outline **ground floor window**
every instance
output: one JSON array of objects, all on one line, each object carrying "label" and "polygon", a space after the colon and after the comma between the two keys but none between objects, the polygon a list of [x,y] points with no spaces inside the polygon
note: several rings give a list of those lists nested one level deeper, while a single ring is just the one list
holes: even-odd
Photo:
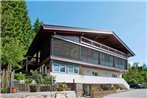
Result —
[{"label": "ground floor window", "polygon": [[68,73],[73,73],[73,66],[69,66],[68,69]]},{"label": "ground floor window", "polygon": [[62,65],[60,65],[60,72],[65,72],[66,66]]},{"label": "ground floor window", "polygon": [[74,73],[79,73],[79,67],[74,67]]},{"label": "ground floor window", "polygon": [[78,74],[79,72],[79,66],[75,64],[63,62],[61,61],[57,61],[53,60],[52,64],[52,68],[53,72],[58,72],[65,73],[74,74]]},{"label": "ground floor window", "polygon": [[59,72],[59,64],[54,63],[53,66],[54,64],[53,69],[54,67],[54,72]]},{"label": "ground floor window", "polygon": [[66,66],[55,63],[53,63],[53,71],[56,72],[61,72],[65,73],[66,71]]}]

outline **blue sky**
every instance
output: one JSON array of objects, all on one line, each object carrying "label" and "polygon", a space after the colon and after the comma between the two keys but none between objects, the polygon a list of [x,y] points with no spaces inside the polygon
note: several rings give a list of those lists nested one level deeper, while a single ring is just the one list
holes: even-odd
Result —
[{"label": "blue sky", "polygon": [[27,7],[32,24],[33,24],[36,19],[37,18],[38,18],[44,23],[49,24],[60,25],[71,26],[88,28],[92,28],[100,30],[107,30],[114,31],[131,49],[136,55],[136,56],[130,58],[128,62],[138,62],[142,64],[143,63],[147,63],[147,39],[146,21],[147,23],[146,16],[146,12],[147,14],[146,7],[146,3],[144,2],[89,2],[64,2],[66,1],[59,2],[39,1],[35,2],[31,1],[27,1]]}]

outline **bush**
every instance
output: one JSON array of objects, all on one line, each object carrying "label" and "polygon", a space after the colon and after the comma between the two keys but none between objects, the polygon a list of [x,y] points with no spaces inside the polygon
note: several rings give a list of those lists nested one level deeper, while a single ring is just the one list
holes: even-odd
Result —
[{"label": "bush", "polygon": [[26,83],[31,83],[33,79],[34,80],[35,80],[37,84],[51,84],[51,83],[55,78],[56,77],[45,75],[47,74],[40,74],[36,72],[32,71],[31,72],[30,74],[23,74],[20,72],[21,73],[16,73],[15,75],[15,79],[18,80],[25,80]]},{"label": "bush", "polygon": [[19,80],[25,80],[26,76],[24,73],[23,75],[21,71],[20,73],[17,73],[14,75],[14,79]]},{"label": "bush", "polygon": [[8,87],[2,87],[1,89],[1,93],[9,93],[10,91],[9,92],[10,88]]},{"label": "bush", "polygon": [[64,82],[65,83],[61,83],[57,84],[59,85],[59,87],[63,88],[67,88],[67,84]]}]

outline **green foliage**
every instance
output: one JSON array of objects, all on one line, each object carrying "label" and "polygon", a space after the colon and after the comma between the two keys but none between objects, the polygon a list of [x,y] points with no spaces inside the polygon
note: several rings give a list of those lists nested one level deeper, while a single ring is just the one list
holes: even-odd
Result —
[{"label": "green foliage", "polygon": [[1,89],[0,87],[1,91],[0,89],[1,93],[9,93],[10,88],[8,87],[2,87]]},{"label": "green foliage", "polygon": [[59,87],[63,88],[67,88],[67,84],[64,82],[62,83],[57,84],[59,85]]},{"label": "green foliage", "polygon": [[123,74],[123,78],[129,83],[147,83],[147,70],[142,67],[144,66],[140,66],[139,68],[138,63],[135,63],[135,64],[127,70],[129,71]]},{"label": "green foliage", "polygon": [[33,33],[32,27],[30,21],[26,7],[25,1],[23,0],[19,0],[21,1],[2,1],[1,4],[1,26],[2,24],[1,28],[2,32],[1,35],[2,43],[1,52],[0,52],[2,56],[2,65],[8,66],[8,65],[12,67],[12,68],[16,68],[21,67],[21,64],[18,64],[23,58],[24,55],[28,49],[28,48],[30,45],[35,34],[36,33]]},{"label": "green foliage", "polygon": [[56,79],[54,78],[56,77],[52,76],[45,75],[44,78],[44,84],[50,84],[54,82],[52,81]]},{"label": "green foliage", "polygon": [[12,67],[13,68],[19,68],[20,67],[18,63],[19,60],[20,62],[23,58],[24,51],[24,47],[25,46],[21,45],[20,41],[16,39],[17,40],[14,39],[12,40],[8,43],[7,42],[4,46],[3,44],[2,51],[3,51],[2,56],[2,60],[4,65],[7,65],[8,64],[11,70]]},{"label": "green foliage", "polygon": [[64,82],[62,83],[58,83],[58,86],[60,86],[56,89],[59,91],[63,91],[68,87],[66,83]]},{"label": "green foliage", "polygon": [[14,79],[19,80],[25,80],[26,79],[26,75],[21,73],[22,72],[18,73],[17,73],[14,75]]},{"label": "green foliage", "polygon": [[29,83],[30,84],[31,83],[33,79],[31,77],[27,76],[26,75],[25,82],[25,83]]},{"label": "green foliage", "polygon": [[27,75],[26,79],[28,83],[29,82],[30,84],[30,81],[35,80],[37,84],[51,84],[55,78],[56,77],[49,75],[51,76],[49,76],[45,74],[43,75],[44,74],[40,74],[34,71],[31,71],[31,75]]},{"label": "green foliage", "polygon": [[34,33],[35,31],[37,34],[40,28],[41,23],[39,19],[40,18],[37,18],[33,26]]}]

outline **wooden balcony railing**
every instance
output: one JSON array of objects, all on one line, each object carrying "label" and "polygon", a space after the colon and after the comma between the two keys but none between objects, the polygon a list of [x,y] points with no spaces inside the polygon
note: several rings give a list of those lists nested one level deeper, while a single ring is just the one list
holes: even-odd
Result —
[{"label": "wooden balcony railing", "polygon": [[40,62],[40,58],[28,56],[27,63],[31,65],[35,65],[33,64],[37,65],[36,64],[38,65]]},{"label": "wooden balcony railing", "polygon": [[126,58],[127,56],[128,55],[120,51],[105,45],[95,41],[89,39],[84,37],[81,37],[80,42],[84,44],[87,44],[93,47],[98,48],[103,50],[112,52],[120,55]]}]

